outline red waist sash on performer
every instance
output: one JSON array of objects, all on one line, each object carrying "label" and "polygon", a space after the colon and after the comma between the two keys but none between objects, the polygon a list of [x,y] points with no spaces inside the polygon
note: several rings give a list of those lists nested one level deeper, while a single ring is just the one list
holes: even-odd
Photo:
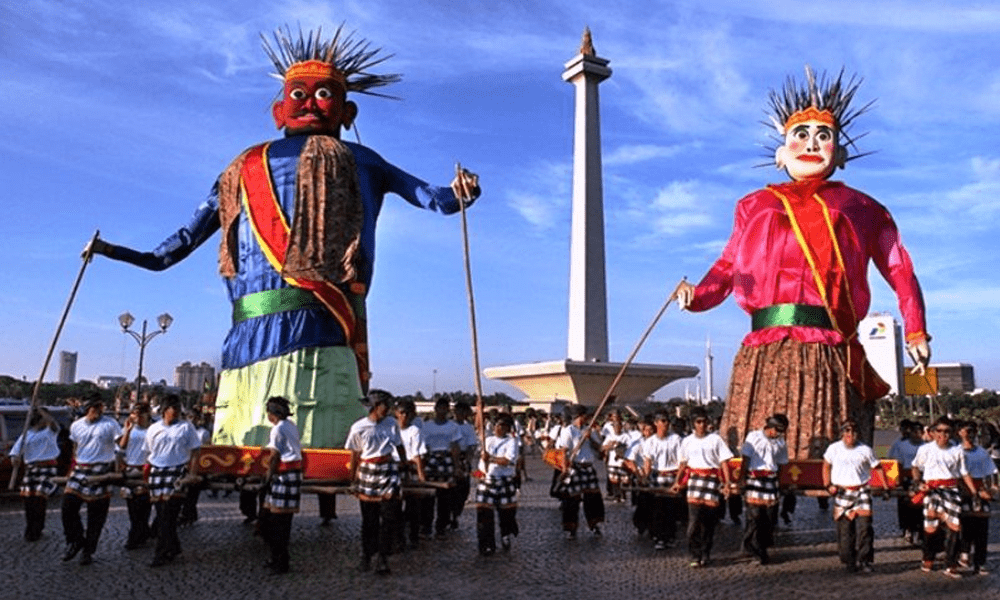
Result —
[{"label": "red waist sash on performer", "polygon": [[377,456],[379,457],[365,458],[361,459],[361,463],[382,464],[391,462],[394,458],[390,455]]},{"label": "red waist sash on performer", "polygon": [[701,477],[711,477],[718,478],[720,474],[720,470],[716,468],[705,469],[701,469],[689,468],[687,472],[691,475],[695,475]]},{"label": "red waist sash on performer", "polygon": [[930,480],[926,481],[927,486],[931,489],[945,487],[957,487],[959,479],[939,479],[937,480]]},{"label": "red waist sash on performer", "polygon": [[755,478],[766,478],[773,477],[777,476],[777,472],[769,470],[752,470],[749,472],[749,476]]}]

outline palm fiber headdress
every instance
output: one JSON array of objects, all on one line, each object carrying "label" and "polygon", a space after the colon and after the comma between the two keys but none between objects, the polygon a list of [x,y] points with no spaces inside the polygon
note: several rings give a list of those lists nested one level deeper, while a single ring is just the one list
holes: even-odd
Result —
[{"label": "palm fiber headdress", "polygon": [[287,25],[273,32],[274,45],[261,33],[262,47],[274,65],[276,70],[272,75],[281,80],[298,73],[321,74],[338,79],[344,86],[346,92],[355,92],[389,98],[395,97],[371,91],[374,88],[390,85],[401,80],[401,74],[373,74],[368,71],[394,55],[381,55],[382,48],[373,48],[367,40],[354,38],[354,32],[345,33],[341,22],[331,40],[323,41],[321,28],[305,33],[300,28],[296,38]]},{"label": "palm fiber headdress", "polygon": [[867,112],[874,105],[874,99],[858,109],[852,108],[851,103],[862,81],[856,74],[845,81],[843,67],[836,77],[828,77],[826,72],[821,72],[819,79],[808,64],[805,68],[806,82],[798,82],[789,75],[781,90],[771,90],[769,94],[770,123],[781,137],[771,137],[780,146],[784,144],[783,137],[792,126],[808,120],[818,120],[826,123],[836,130],[842,147],[856,151],[846,159],[851,160],[871,153],[857,153],[855,142],[866,134],[854,136],[848,131],[857,117]]}]

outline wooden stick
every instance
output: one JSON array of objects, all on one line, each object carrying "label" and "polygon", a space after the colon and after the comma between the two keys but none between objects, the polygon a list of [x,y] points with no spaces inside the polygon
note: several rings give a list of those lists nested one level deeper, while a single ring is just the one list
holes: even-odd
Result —
[{"label": "wooden stick", "polygon": [[584,431],[586,432],[575,445],[567,459],[567,468],[569,468],[585,442],[589,439],[591,430],[601,412],[609,401],[623,376],[646,340],[668,307],[676,299],[676,292],[673,292],[665,301],[634,347],[631,353],[621,367],[605,394],[601,402],[595,410],[593,416]]},{"label": "wooden stick", "polygon": [[[33,388],[30,409],[25,421],[22,435],[26,439],[26,433],[31,414],[37,410],[38,404],[38,397],[42,381],[47,370],[62,330],[87,266],[92,259],[94,242],[99,238],[99,230],[96,230],[82,258],[82,263],[48,350],[41,372]],[[19,472],[20,463],[22,463],[25,443],[22,442],[18,458],[17,465],[12,471],[8,489],[14,489]]]},{"label": "wooden stick", "polygon": [[456,176],[461,194],[459,201],[461,217],[466,285],[470,315],[470,325],[473,362],[477,400],[476,405],[476,426],[480,444],[480,452],[485,451],[485,425],[479,357],[475,306],[471,270],[469,239],[465,205],[467,200],[471,201],[471,195],[465,183],[463,172],[460,163],[456,162]]}]

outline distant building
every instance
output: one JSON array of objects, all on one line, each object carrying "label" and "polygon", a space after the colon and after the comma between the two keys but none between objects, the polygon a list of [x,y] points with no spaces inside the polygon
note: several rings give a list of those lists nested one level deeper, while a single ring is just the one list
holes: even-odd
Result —
[{"label": "distant building", "polygon": [[207,363],[203,362],[199,365],[194,365],[186,361],[175,368],[174,385],[186,391],[201,391],[207,387],[214,387],[215,375],[215,371],[214,367]]},{"label": "distant building", "polygon": [[111,389],[116,388],[127,383],[127,378],[120,376],[112,376],[102,375],[97,377],[96,382],[97,386],[104,389]]},{"label": "distant building", "polygon": [[937,388],[939,392],[948,391],[954,393],[965,393],[972,392],[976,389],[974,375],[974,369],[971,364],[963,363],[943,363],[932,365],[937,375]]},{"label": "distant building", "polygon": [[60,351],[60,358],[59,384],[74,384],[76,381],[76,370],[78,353],[74,352]]},{"label": "distant building", "polygon": [[868,360],[880,377],[890,385],[890,393],[899,395],[904,393],[904,357],[902,328],[893,316],[887,313],[873,313],[859,323],[858,332],[859,340],[864,348]]}]

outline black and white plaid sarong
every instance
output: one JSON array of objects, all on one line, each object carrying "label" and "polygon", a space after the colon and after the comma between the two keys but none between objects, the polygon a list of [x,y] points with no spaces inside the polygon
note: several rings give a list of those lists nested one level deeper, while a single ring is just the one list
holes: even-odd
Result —
[{"label": "black and white plaid sarong", "polygon": [[301,494],[302,478],[302,472],[298,469],[279,471],[272,477],[269,489],[265,496],[264,504],[271,512],[280,513],[295,513],[299,511]]},{"label": "black and white plaid sarong", "polygon": [[652,470],[650,474],[650,485],[659,488],[668,488],[673,486],[676,482],[677,471],[675,470],[662,471]]},{"label": "black and white plaid sarong", "polygon": [[772,506],[778,503],[779,497],[779,481],[777,473],[769,475],[749,475],[746,482],[745,491],[745,501],[749,504],[768,506]]},{"label": "black and white plaid sarong", "polygon": [[58,491],[58,486],[50,480],[58,474],[56,461],[43,461],[45,462],[31,463],[26,465],[20,488],[20,495],[25,497],[30,496],[51,496]]},{"label": "black and white plaid sarong", "polygon": [[962,509],[960,492],[957,487],[950,486],[930,487],[923,498],[924,530],[935,531],[943,523],[953,530],[958,531],[960,527],[960,517]]},{"label": "black and white plaid sarong", "polygon": [[615,466],[609,465],[607,468],[607,477],[611,482],[620,483],[628,481],[628,477],[629,475],[627,471],[624,467],[619,465]]},{"label": "black and white plaid sarong", "polygon": [[177,481],[187,473],[187,463],[170,467],[157,467],[151,465],[149,471],[147,479],[151,502],[165,501],[170,499],[170,497],[175,495],[180,496],[185,493],[177,487]]},{"label": "black and white plaid sarong", "polygon": [[87,482],[87,478],[108,473],[112,470],[113,463],[93,463],[89,464],[75,464],[66,483],[65,492],[76,495],[87,501],[110,497],[112,487],[107,483],[92,484]]},{"label": "black and white plaid sarong", "polygon": [[836,493],[833,497],[834,504],[833,517],[835,521],[845,516],[852,518],[855,516],[870,516],[872,513],[872,499],[869,485],[864,485],[856,488],[838,487]]},{"label": "black and white plaid sarong", "polygon": [[400,479],[397,463],[393,461],[379,462],[368,462],[362,461],[358,469],[356,489],[361,496],[373,498],[382,498],[398,496],[401,488]]},{"label": "black and white plaid sarong", "polygon": [[722,498],[720,481],[716,475],[705,475],[692,472],[688,479],[686,497],[688,503],[693,504],[703,504],[709,506],[718,506]]},{"label": "black and white plaid sarong", "polygon": [[593,492],[600,493],[600,487],[596,472],[593,466],[588,463],[580,463],[574,462],[571,466],[568,481],[565,474],[560,474],[557,489],[557,493],[565,497],[571,497],[580,495],[586,492]]},{"label": "black and white plaid sarong", "polygon": [[436,451],[428,453],[424,467],[425,476],[428,481],[443,482],[451,481],[454,477],[455,473],[455,467],[452,455],[450,451]]},{"label": "black and white plaid sarong", "polygon": [[517,505],[518,488],[514,477],[485,477],[479,481],[476,488],[475,503],[484,506],[496,507],[497,509],[510,508]]}]

